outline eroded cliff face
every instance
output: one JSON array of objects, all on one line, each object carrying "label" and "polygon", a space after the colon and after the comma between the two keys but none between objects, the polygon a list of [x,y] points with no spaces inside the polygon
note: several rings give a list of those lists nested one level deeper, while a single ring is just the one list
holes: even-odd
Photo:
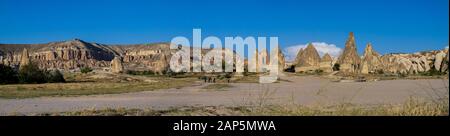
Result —
[{"label": "eroded cliff face", "polygon": [[333,60],[331,56],[327,53],[321,58],[320,63],[320,70],[322,70],[324,72],[332,72],[332,68]]},{"label": "eroded cliff face", "polygon": [[375,51],[370,43],[366,46],[364,53],[363,58],[362,56],[361,69],[361,73],[364,74],[374,73],[378,71],[383,70],[381,66],[381,61],[380,59],[381,55]]},{"label": "eroded cliff face", "polygon": [[321,59],[317,51],[314,46],[310,43],[305,49],[300,51],[298,57],[296,64],[295,71],[298,72],[302,72],[313,71],[320,68],[320,61]]},{"label": "eroded cliff face", "polygon": [[[111,46],[102,44],[85,42],[78,39],[68,41],[47,43],[48,44],[0,44],[0,64],[10,65],[17,68],[21,65],[31,62],[36,63],[40,68],[47,69],[58,69],[62,70],[75,71],[82,67],[87,67],[120,73],[128,70],[139,71],[151,71],[161,74],[169,69],[169,62],[172,54],[176,52],[176,49],[170,49],[169,44],[162,43],[158,44],[122,45]],[[416,74],[433,70],[445,73],[448,73],[449,61],[448,49],[407,54],[390,54],[382,55],[378,54],[370,44],[367,45],[363,56],[359,57],[356,51],[355,39],[352,33],[346,43],[346,48],[343,53],[335,63],[340,64],[340,72],[346,73],[367,74],[380,72],[385,73]],[[334,61],[328,54],[320,58],[315,48],[311,45],[298,53],[296,60],[296,71],[300,71],[300,68],[308,68],[308,70],[321,69],[329,73]],[[259,53],[255,53],[252,59],[258,58],[256,68],[262,66],[262,63],[269,64],[268,52],[264,50]],[[281,52],[279,55],[280,66],[284,66],[284,57]],[[210,50],[202,50],[202,55],[206,54]],[[224,52],[233,54],[233,50]],[[225,62],[232,64],[234,62]]]},{"label": "eroded cliff face", "polygon": [[94,43],[90,43],[77,39],[68,41],[47,43],[48,44],[0,44],[0,59],[1,63],[15,67],[18,67],[22,61],[23,52],[26,51],[29,55],[29,60],[36,63],[40,68],[47,69],[76,70],[82,67],[86,67],[102,69],[109,69],[112,61],[116,55],[123,59],[124,67],[133,70],[141,68],[147,70],[154,70],[161,71],[166,70],[168,64],[166,59],[170,52],[168,44],[148,45],[113,46]]}]

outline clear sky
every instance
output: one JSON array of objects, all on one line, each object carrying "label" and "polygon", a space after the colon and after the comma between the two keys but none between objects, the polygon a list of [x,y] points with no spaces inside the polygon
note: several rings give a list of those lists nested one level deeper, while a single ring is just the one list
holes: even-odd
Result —
[{"label": "clear sky", "polygon": [[166,0],[157,1],[115,0],[0,0],[0,43],[42,43],[80,38],[86,41],[110,44],[126,44],[160,42],[170,41],[174,36],[192,36],[192,28],[201,28],[203,37],[210,35],[218,36],[222,39],[226,36],[278,36],[280,45],[285,48],[310,42],[323,42],[343,48],[349,32],[354,32],[357,42],[358,49],[361,53],[366,43],[371,42],[375,49],[381,53],[398,52],[412,52],[424,50],[442,49],[449,44],[449,0],[330,0],[286,1],[282,0],[264,1],[224,0],[220,1]]}]

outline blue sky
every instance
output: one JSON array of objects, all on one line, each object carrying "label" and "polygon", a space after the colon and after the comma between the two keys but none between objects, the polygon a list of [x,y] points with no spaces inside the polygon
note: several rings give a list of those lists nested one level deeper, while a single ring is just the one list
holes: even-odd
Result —
[{"label": "blue sky", "polygon": [[381,53],[398,52],[412,52],[426,50],[442,49],[449,44],[449,0],[334,0],[286,1],[282,0],[262,1],[225,0],[221,1],[186,1],[164,0],[159,1],[113,0],[0,0],[0,43],[42,43],[80,38],[86,41],[110,44],[128,44],[170,41],[174,36],[192,36],[192,28],[201,28],[203,37],[213,35],[222,38],[226,36],[278,36],[280,45],[284,48],[297,45],[303,45],[309,42],[323,42],[343,48],[349,32],[354,32],[360,54],[367,43],[371,42],[375,49]]}]

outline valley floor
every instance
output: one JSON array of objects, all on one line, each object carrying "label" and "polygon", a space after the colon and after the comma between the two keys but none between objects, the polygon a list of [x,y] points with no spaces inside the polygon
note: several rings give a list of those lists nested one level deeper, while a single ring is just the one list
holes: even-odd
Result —
[{"label": "valley floor", "polygon": [[[273,105],[298,105],[310,107],[320,107],[346,105],[360,105],[366,107],[377,107],[381,105],[400,105],[413,99],[433,104],[443,101],[447,101],[447,109],[446,113],[448,116],[448,111],[449,79],[389,80],[385,80],[373,82],[333,82],[328,79],[315,76],[286,76],[278,83],[267,84],[247,83],[205,83],[199,80],[185,87],[179,88],[159,89],[151,91],[133,92],[117,94],[110,94],[79,96],[47,97],[12,99],[0,98],[0,115],[37,115],[47,113],[77,113],[77,111],[94,110],[123,109],[136,109],[140,110],[147,109],[161,111],[179,108],[188,107],[217,107],[235,107],[269,107]],[[251,112],[245,112],[237,115],[258,115]],[[268,112],[269,115],[284,115],[284,113]],[[235,115],[237,114],[224,114],[227,115]]]}]

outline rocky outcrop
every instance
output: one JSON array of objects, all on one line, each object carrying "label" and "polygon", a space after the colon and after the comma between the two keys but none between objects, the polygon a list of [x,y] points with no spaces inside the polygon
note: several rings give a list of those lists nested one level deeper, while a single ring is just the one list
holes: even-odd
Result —
[{"label": "rocky outcrop", "polygon": [[22,70],[22,66],[23,67],[30,64],[31,62],[29,58],[29,54],[27,49],[23,49],[21,56],[20,67]]},{"label": "rocky outcrop", "polygon": [[[0,44],[0,63],[6,65],[18,68],[31,62],[36,63],[40,68],[49,69],[55,69],[75,71],[82,67],[89,67],[95,69],[102,69],[106,70],[110,67],[114,66],[111,71],[123,73],[124,69],[139,71],[152,71],[156,73],[161,74],[168,70],[171,55],[177,51],[169,48],[169,44],[162,43],[154,44],[124,45],[116,45],[112,46],[102,44],[85,42],[78,39],[60,42],[53,42],[45,44]],[[301,49],[297,55],[294,65],[297,72],[304,71],[313,71],[320,69],[326,72],[331,71],[332,64],[336,63],[340,65],[340,72],[345,73],[361,73],[366,74],[375,72],[377,73],[417,74],[433,70],[448,73],[448,64],[449,60],[448,49],[407,54],[391,54],[381,55],[376,52],[370,44],[367,45],[363,55],[360,59],[356,50],[355,38],[351,32],[346,44],[344,51],[337,60],[333,59],[327,54],[321,58],[315,48],[310,43],[305,49]],[[270,62],[269,55],[265,49],[260,52],[256,52],[250,59],[258,60],[257,63],[258,72],[265,72],[269,70],[267,66]],[[284,56],[279,49],[279,70],[284,69]],[[202,55],[206,54],[210,50],[202,49]],[[235,54],[234,51],[229,50],[224,52],[230,54]],[[231,64],[235,62],[224,62]],[[248,67],[248,62],[244,62]]]},{"label": "rocky outcrop", "polygon": [[381,56],[375,51],[370,43],[366,46],[362,60],[361,67],[361,72],[362,74],[366,74],[373,73],[381,69],[381,62],[380,58]]},{"label": "rocky outcrop", "polygon": [[443,63],[442,64],[441,68],[441,72],[447,72],[447,74],[449,70],[448,66],[449,68],[449,54],[448,49],[447,47],[444,51],[446,54],[446,56]]},{"label": "rocky outcrop", "polygon": [[[402,74],[417,74],[430,71],[431,70],[435,70],[440,72],[447,73],[448,71],[448,61],[445,61],[445,57],[442,56],[446,55],[444,50],[442,51],[434,51],[422,52],[411,54],[388,54],[384,55],[381,57],[382,67],[383,72],[395,73]],[[440,67],[435,67],[438,66]]]},{"label": "rocky outcrop", "polygon": [[332,72],[332,66],[333,60],[331,56],[327,53],[321,58],[320,63],[320,67],[318,68],[324,72]]},{"label": "rocky outcrop", "polygon": [[125,70],[124,69],[122,62],[123,64],[122,59],[122,58],[118,56],[117,56],[111,61],[110,65],[111,63],[111,72],[116,73],[121,73]]},{"label": "rocky outcrop", "polygon": [[293,64],[295,65],[299,64],[299,61],[301,57],[302,59],[303,49],[302,47],[298,52],[295,59]]},{"label": "rocky outcrop", "polygon": [[435,70],[440,71],[441,71],[441,67],[444,61],[445,57],[445,56],[448,54],[444,53],[444,51],[442,51],[438,52],[435,56],[434,66]]},{"label": "rocky outcrop", "polygon": [[358,73],[360,70],[361,64],[361,60],[357,52],[355,40],[354,35],[352,32],[349,35],[349,37],[345,44],[345,48],[343,52],[339,58],[338,59],[337,63],[339,64],[339,68],[341,72],[346,73]]},{"label": "rocky outcrop", "polygon": [[111,62],[115,56],[119,56],[123,58],[123,66],[129,68],[130,70],[147,71],[152,71],[160,73],[168,69],[168,62],[167,58],[170,57],[172,51],[169,49],[169,45],[167,44],[131,45],[120,45],[110,46],[102,44],[86,42],[75,38],[74,40],[58,42],[53,42],[45,44],[0,44],[1,63],[15,67],[20,66],[22,55],[22,50],[26,48],[29,54],[29,59],[37,64],[40,68],[45,69],[76,70],[82,67],[89,67],[95,69],[102,69],[111,66]]},{"label": "rocky outcrop", "polygon": [[310,43],[301,53],[299,57],[298,61],[295,67],[295,72],[304,72],[313,71],[319,68],[320,64],[320,59],[321,59],[317,51],[314,46]]},{"label": "rocky outcrop", "polygon": [[137,71],[151,71],[155,73],[161,74],[168,70],[169,66],[170,57],[174,50],[170,50],[169,44],[159,43],[157,44],[134,45],[128,45],[114,46],[110,47],[120,54],[123,58],[124,67],[128,70]]},{"label": "rocky outcrop", "polygon": [[261,51],[254,51],[253,55],[251,56],[250,61],[252,64],[253,65],[248,64],[248,69],[251,70],[257,70],[254,72],[266,72],[269,70],[265,67],[270,63],[269,60],[270,60],[269,57],[268,53],[266,49],[261,49]]}]

